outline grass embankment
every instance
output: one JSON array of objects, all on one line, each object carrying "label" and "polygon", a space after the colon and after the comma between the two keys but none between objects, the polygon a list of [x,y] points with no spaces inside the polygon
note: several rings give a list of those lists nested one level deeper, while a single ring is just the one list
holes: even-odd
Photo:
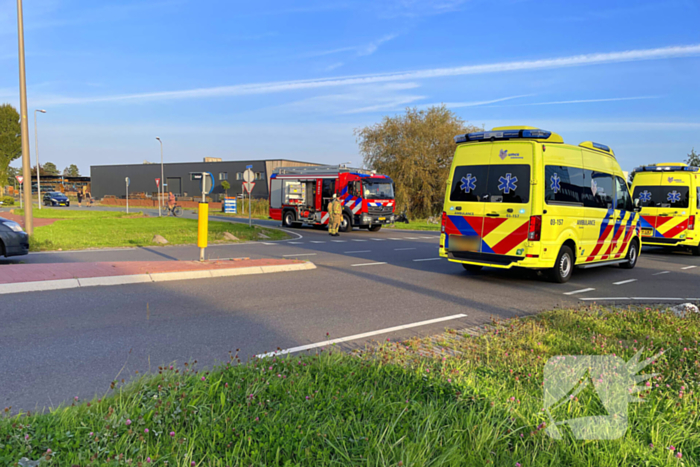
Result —
[{"label": "grass embankment", "polygon": [[[197,220],[168,217],[145,217],[140,213],[126,215],[121,212],[99,211],[72,211],[46,208],[36,212],[42,212],[38,217],[61,219],[50,225],[36,228],[30,240],[30,250],[35,251],[84,249],[92,248],[150,246],[158,245],[153,240],[154,235],[162,235],[171,245],[188,244],[195,244],[197,240]],[[208,243],[231,242],[224,238],[224,233],[229,232],[241,241],[262,240],[276,240],[288,238],[287,234],[277,230],[226,222],[209,221]]]},{"label": "grass embankment", "polygon": [[390,228],[402,230],[434,231],[440,231],[440,223],[436,224],[428,223],[426,219],[421,219],[413,220],[409,219],[410,223],[409,224],[401,223],[397,223],[389,225],[384,228]]},{"label": "grass embankment", "polygon": [[[9,464],[24,456],[34,460],[44,455],[52,465],[143,465],[200,466],[296,465],[419,466],[431,465],[478,466],[594,466],[699,465],[700,447],[698,380],[700,317],[680,318],[657,309],[612,309],[592,307],[580,310],[561,310],[495,325],[489,332],[475,337],[450,332],[437,339],[390,344],[356,355],[338,353],[259,360],[240,365],[236,360],[209,373],[163,367],[158,374],[118,389],[115,395],[40,415],[16,416],[0,421],[0,464]],[[604,441],[576,441],[564,430],[564,440],[554,440],[545,433],[550,422],[543,410],[543,367],[550,357],[560,355],[615,355],[627,361],[643,346],[645,358],[664,348],[665,355],[641,373],[660,373],[650,381],[652,390],[643,394],[646,402],[629,404],[629,428],[621,439]],[[559,419],[606,413],[604,408],[584,391],[561,407]]]}]

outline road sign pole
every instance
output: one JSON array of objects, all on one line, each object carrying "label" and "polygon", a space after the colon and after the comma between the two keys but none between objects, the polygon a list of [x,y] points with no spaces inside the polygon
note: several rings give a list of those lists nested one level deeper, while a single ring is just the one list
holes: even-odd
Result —
[{"label": "road sign pole", "polygon": [[24,198],[24,217],[25,222],[24,229],[29,236],[33,235],[32,197],[30,155],[27,112],[27,96],[26,79],[25,60],[23,15],[22,0],[17,0],[18,45],[19,69],[20,100],[21,136],[22,170],[24,179],[23,194]]},{"label": "road sign pole", "polygon": [[128,193],[129,183],[129,177],[126,177],[125,181],[126,185],[126,212],[128,215],[129,211],[129,197]]},{"label": "road sign pole", "polygon": [[249,191],[249,227],[252,227],[252,214],[251,205],[252,191],[253,190]]}]

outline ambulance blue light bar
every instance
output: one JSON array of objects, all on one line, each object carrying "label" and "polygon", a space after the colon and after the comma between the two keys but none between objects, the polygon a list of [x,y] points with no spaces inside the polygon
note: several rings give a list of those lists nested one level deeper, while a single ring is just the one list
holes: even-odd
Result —
[{"label": "ambulance blue light bar", "polygon": [[499,140],[522,139],[548,139],[552,134],[552,132],[538,129],[516,129],[512,130],[487,131],[458,135],[453,138],[456,144],[473,141],[490,141]]},{"label": "ambulance blue light bar", "polygon": [[665,172],[669,171],[674,172],[679,171],[696,172],[700,171],[700,167],[686,166],[674,165],[670,166],[656,165],[650,165],[646,166],[641,166],[634,169],[632,173],[645,172]]},{"label": "ambulance blue light bar", "polygon": [[608,152],[610,152],[611,151],[609,146],[598,143],[593,142],[592,144],[594,148]]}]

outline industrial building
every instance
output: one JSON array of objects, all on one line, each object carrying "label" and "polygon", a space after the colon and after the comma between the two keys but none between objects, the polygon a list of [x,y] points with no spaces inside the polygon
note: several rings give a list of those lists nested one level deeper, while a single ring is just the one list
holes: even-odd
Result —
[{"label": "industrial building", "polygon": [[[287,160],[221,161],[220,159],[207,158],[202,162],[168,163],[164,164],[165,192],[171,192],[178,197],[194,197],[201,196],[201,181],[193,178],[193,174],[209,173],[213,176],[214,184],[210,197],[217,202],[226,192],[220,183],[227,180],[231,187],[228,191],[228,197],[243,194],[243,173],[249,165],[255,174],[256,183],[252,193],[253,198],[268,198],[270,176],[275,168],[294,166],[314,166],[320,164]],[[126,194],[126,177],[130,179],[129,195],[142,193],[148,196],[155,196],[157,192],[156,179],[161,179],[161,164],[147,162],[142,164],[90,166],[92,195],[96,200],[108,196],[124,198]]]}]

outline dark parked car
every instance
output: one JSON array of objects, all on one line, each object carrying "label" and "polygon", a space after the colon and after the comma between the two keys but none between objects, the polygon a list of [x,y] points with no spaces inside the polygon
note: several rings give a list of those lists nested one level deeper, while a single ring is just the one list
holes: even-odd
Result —
[{"label": "dark parked car", "polygon": [[47,192],[43,197],[43,201],[44,205],[49,206],[70,206],[70,201],[63,193],[57,192]]},{"label": "dark parked car", "polygon": [[12,256],[27,255],[29,251],[29,240],[27,235],[19,224],[13,221],[2,218],[0,218],[0,256],[4,256],[7,257]]}]

